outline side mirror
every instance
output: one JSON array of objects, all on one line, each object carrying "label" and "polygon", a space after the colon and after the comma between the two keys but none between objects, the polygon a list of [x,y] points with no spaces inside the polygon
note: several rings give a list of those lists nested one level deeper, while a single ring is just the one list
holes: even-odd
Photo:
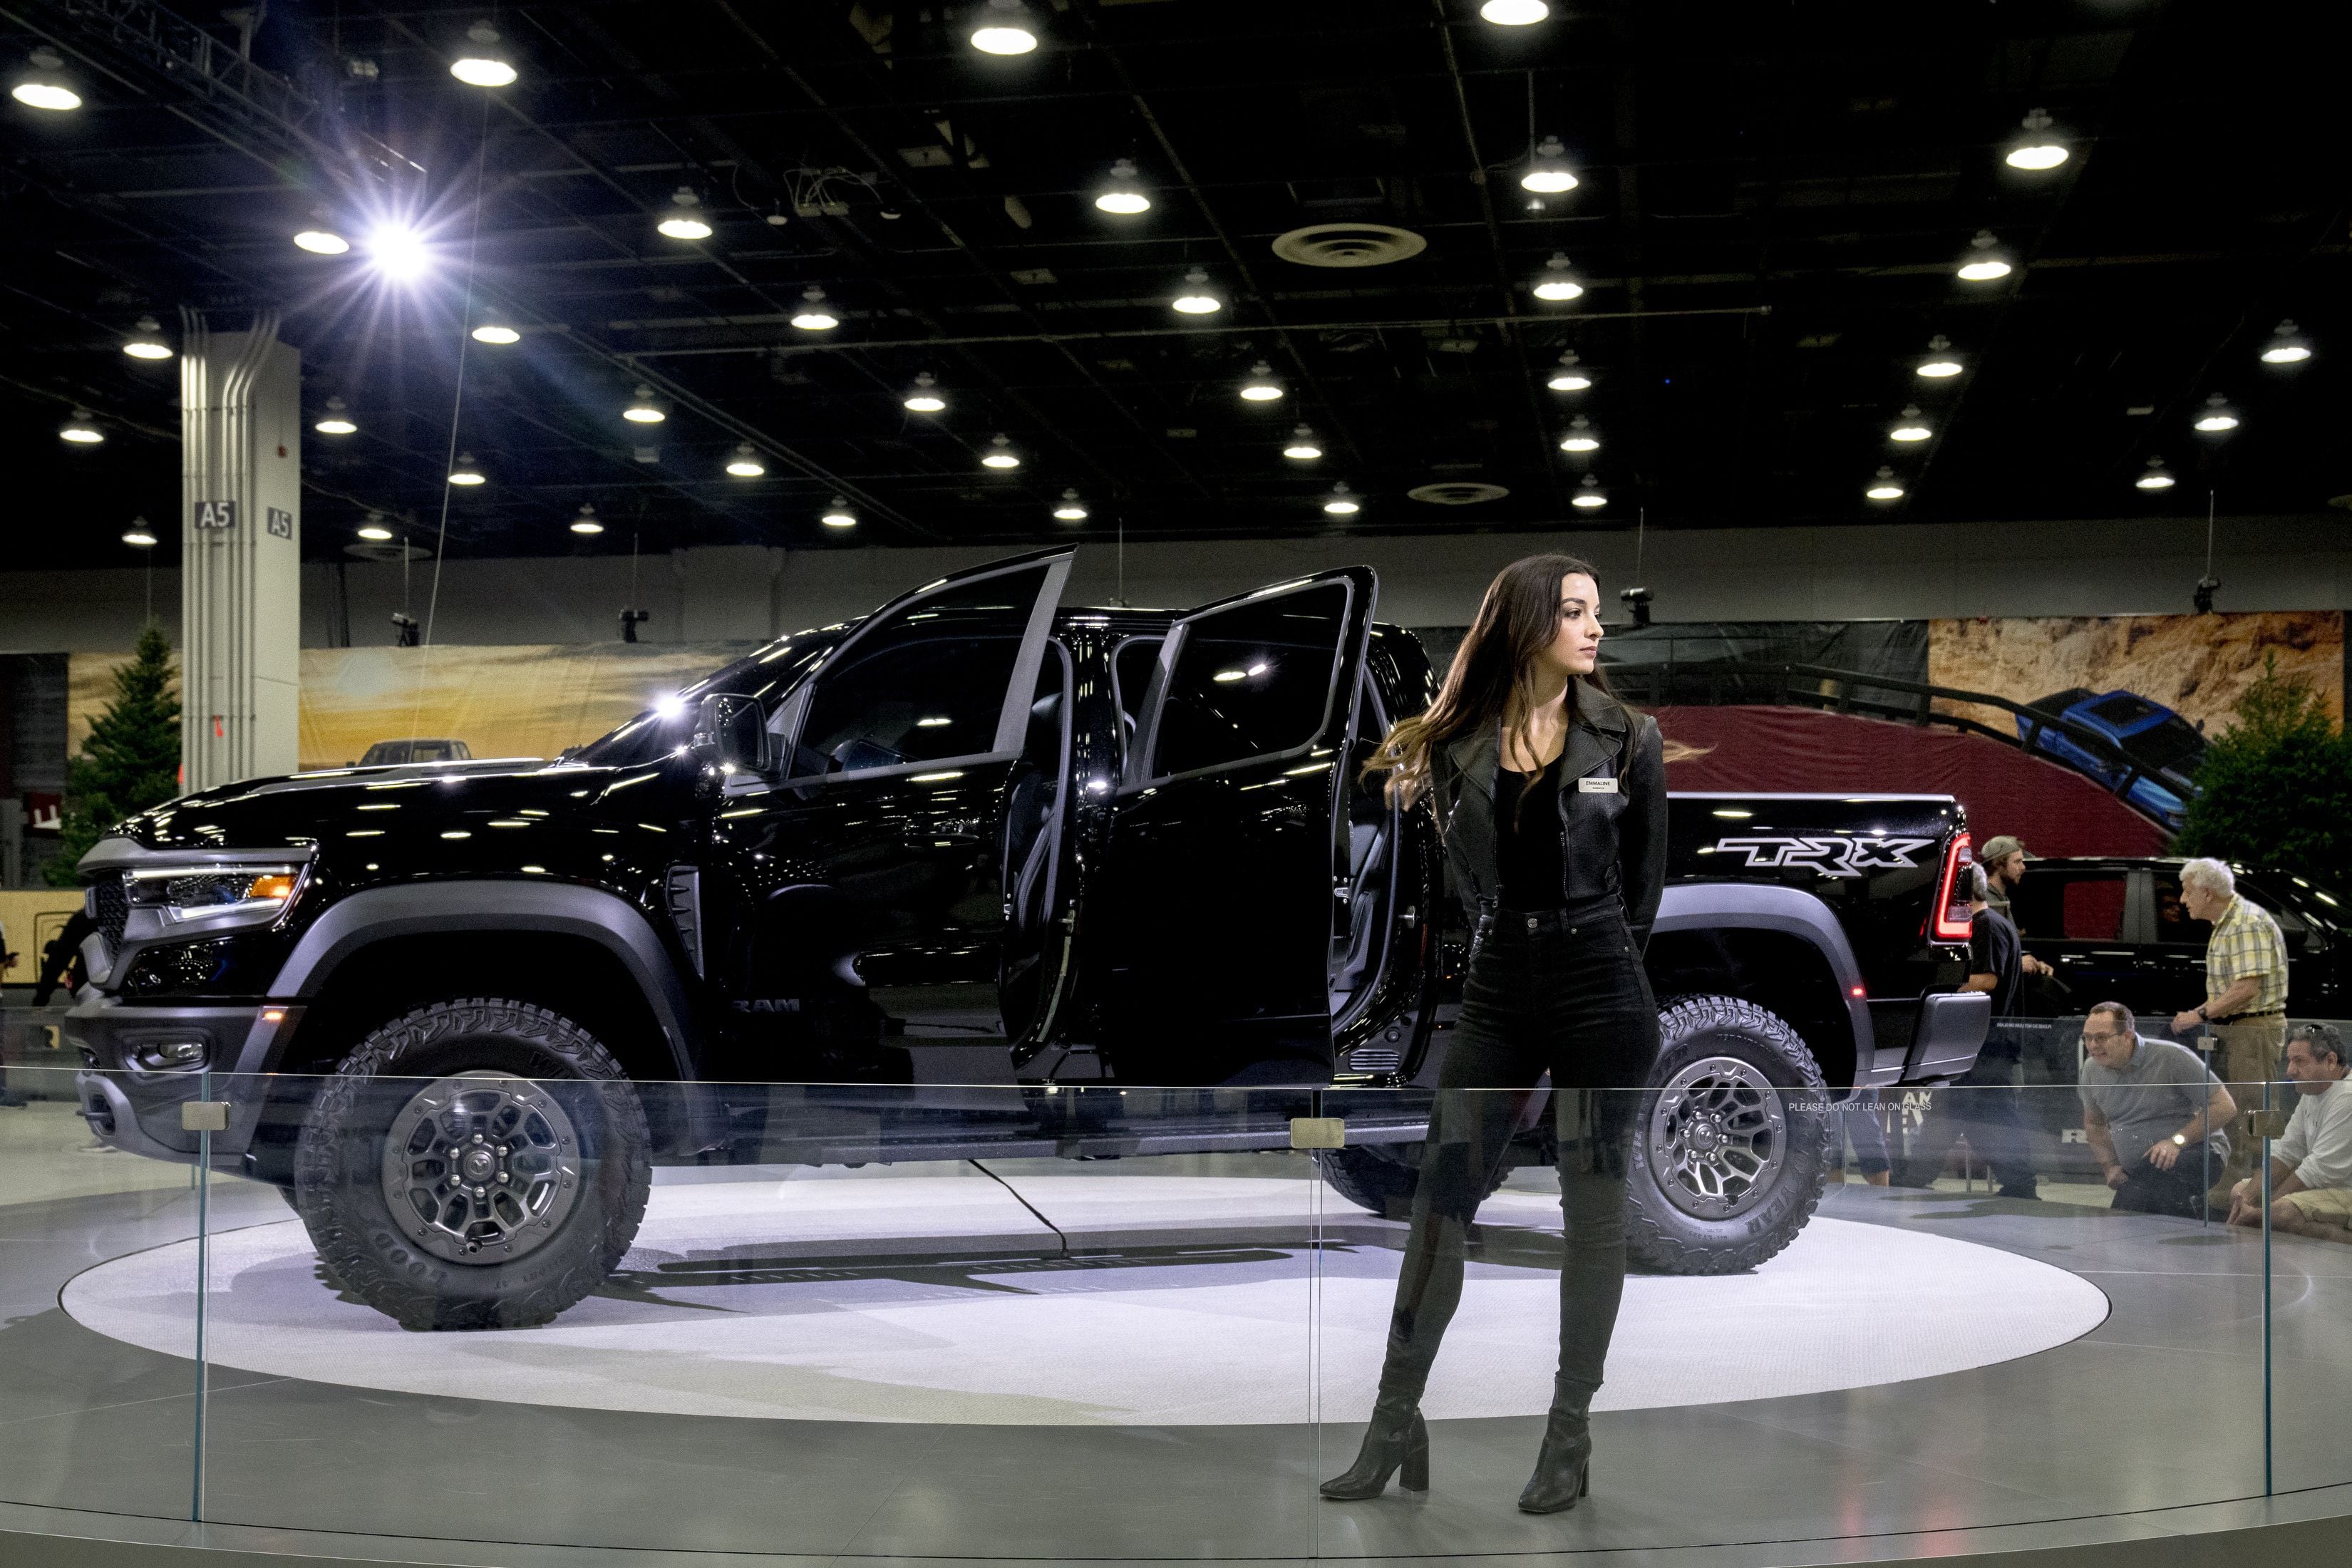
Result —
[{"label": "side mirror", "polygon": [[709,694],[700,700],[690,745],[698,756],[727,772],[748,773],[764,776],[773,772],[775,762],[774,738],[766,726],[764,711],[757,699],[731,694]]}]

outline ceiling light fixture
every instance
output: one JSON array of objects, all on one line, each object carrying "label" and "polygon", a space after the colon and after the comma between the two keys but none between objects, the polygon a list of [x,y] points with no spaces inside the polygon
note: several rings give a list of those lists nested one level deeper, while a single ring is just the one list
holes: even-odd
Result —
[{"label": "ceiling light fixture", "polygon": [[1321,505],[1325,514],[1335,516],[1352,516],[1361,511],[1360,504],[1353,496],[1349,487],[1343,482],[1335,484],[1330,493]]},{"label": "ceiling light fixture", "polygon": [[94,445],[102,443],[107,438],[88,410],[77,408],[58,428],[59,437],[68,443],[78,445]]},{"label": "ceiling light fixture", "polygon": [[33,72],[20,79],[12,89],[11,97],[28,107],[58,113],[79,109],[84,100],[60,77],[64,60],[52,50],[45,47],[34,49],[27,58]]},{"label": "ceiling light fixture", "polygon": [[1003,57],[1030,53],[1039,42],[1026,7],[1018,0],[988,0],[980,22],[968,37],[971,46],[982,52]]},{"label": "ceiling light fixture", "polygon": [[2200,432],[2214,433],[2225,432],[2239,427],[2240,421],[2228,405],[2224,395],[2216,392],[2207,398],[2205,412],[2194,422],[2194,427]]},{"label": "ceiling light fixture", "polygon": [[1914,404],[1904,406],[1896,425],[1889,431],[1889,438],[1895,441],[1907,443],[1927,440],[1932,436],[1931,428],[1923,423],[1921,410]]},{"label": "ceiling light fixture", "polygon": [[339,234],[325,228],[310,228],[297,232],[292,237],[293,241],[302,250],[320,255],[341,255],[351,250],[350,242]]},{"label": "ceiling light fixture", "polygon": [[516,329],[504,324],[486,322],[474,328],[470,335],[475,341],[492,345],[510,345],[520,341],[520,333]]},{"label": "ceiling light fixture", "polygon": [[2175,477],[2167,468],[2160,457],[2151,456],[2147,460],[2146,470],[2135,479],[2135,486],[2144,490],[2155,491],[2172,488],[2176,482]]},{"label": "ceiling light fixture", "polygon": [[829,528],[843,529],[855,527],[859,520],[844,497],[836,495],[820,519],[822,524]]},{"label": "ceiling light fixture", "polygon": [[1571,498],[1571,504],[1580,509],[1591,510],[1604,506],[1607,502],[1607,491],[1600,486],[1597,477],[1588,472],[1584,477],[1579,489]]},{"label": "ceiling light fixture", "polygon": [[1591,431],[1591,422],[1587,416],[1578,415],[1571,420],[1570,432],[1559,444],[1562,451],[1573,453],[1585,453],[1597,450],[1601,443]]},{"label": "ceiling light fixture", "polygon": [[1208,314],[1216,312],[1223,308],[1223,300],[1209,289],[1207,274],[1202,268],[1193,268],[1185,274],[1184,280],[1188,288],[1171,301],[1171,307],[1181,314]]},{"label": "ceiling light fixture", "polygon": [[570,531],[578,535],[588,536],[600,535],[604,530],[604,525],[597,519],[595,508],[592,503],[583,502],[569,526]]},{"label": "ceiling light fixture", "polygon": [[1580,369],[1580,356],[1571,349],[1563,352],[1558,362],[1560,368],[1552,373],[1546,384],[1549,389],[1559,392],[1570,392],[1589,389],[1592,384],[1589,374]]},{"label": "ceiling light fixture", "polygon": [[151,531],[144,518],[134,520],[133,526],[121,536],[123,543],[139,549],[152,549],[158,542],[157,536]]},{"label": "ceiling light fixture", "polygon": [[1485,0],[1480,8],[1481,18],[1493,25],[1509,26],[1529,26],[1545,20],[1549,15],[1549,0]]},{"label": "ceiling light fixture", "polygon": [[1899,499],[1906,493],[1903,486],[1895,480],[1891,466],[1881,465],[1878,468],[1873,481],[1864,491],[1866,498],[1874,501],[1889,501]]},{"label": "ceiling light fixture", "polygon": [[1008,470],[1021,467],[1021,458],[1012,448],[1008,435],[999,434],[993,437],[991,450],[981,458],[982,466],[992,469]]},{"label": "ceiling light fixture", "polygon": [[1530,165],[1519,182],[1524,190],[1540,195],[1559,194],[1575,189],[1580,182],[1566,164],[1564,145],[1557,136],[1545,136],[1537,147]]},{"label": "ceiling light fixture", "polygon": [[2275,329],[2273,341],[2264,348],[2260,356],[2264,363],[2278,364],[2301,363],[2311,358],[2311,349],[2299,334],[2297,324],[2291,318],[2282,321]]},{"label": "ceiling light fixture", "polygon": [[480,486],[486,482],[486,476],[476,467],[473,456],[470,452],[461,452],[455,466],[448,475],[448,484],[467,487]]},{"label": "ceiling light fixture", "polygon": [[927,370],[917,374],[913,387],[903,400],[903,406],[910,412],[929,414],[942,412],[947,406],[944,397],[938,394],[936,377]]},{"label": "ceiling light fixture", "polygon": [[839,320],[826,304],[825,291],[821,286],[811,285],[803,290],[803,306],[791,319],[791,325],[799,330],[814,331],[830,331],[839,326]]},{"label": "ceiling light fixture", "polygon": [[2012,146],[2005,159],[2009,166],[2027,172],[2042,172],[2055,168],[2066,162],[2069,156],[2067,146],[2047,132],[2053,122],[2045,110],[2038,107],[2029,111],[2021,122],[2028,134]]},{"label": "ceiling light fixture", "polygon": [[1115,161],[1110,170],[1109,182],[1097,195],[1094,204],[1098,210],[1118,216],[1139,215],[1150,209],[1152,203],[1139,184],[1137,166],[1132,159],[1123,157]]},{"label": "ceiling light fixture", "polygon": [[1930,354],[1916,366],[1916,374],[1929,379],[1942,379],[1958,375],[1963,366],[1952,353],[1950,342],[1942,333],[1932,337],[1928,345]]},{"label": "ceiling light fixture", "polygon": [[749,443],[740,443],[724,467],[727,473],[739,478],[756,478],[763,476],[767,470],[760,460],[754,447]]},{"label": "ceiling light fixture", "polygon": [[1261,403],[1276,401],[1284,397],[1284,387],[1274,378],[1271,365],[1262,359],[1253,365],[1248,378],[1240,388],[1238,395],[1244,401]]},{"label": "ceiling light fixture", "polygon": [[313,429],[320,434],[341,437],[356,433],[359,426],[348,417],[345,401],[338,395],[331,395],[326,401],[322,416],[314,423]]},{"label": "ceiling light fixture", "polygon": [[1990,230],[1979,230],[1970,241],[1970,249],[1957,270],[1958,278],[1971,282],[1987,282],[2008,276],[2012,270],[2011,264],[1996,250],[1998,241]]},{"label": "ceiling light fixture", "polygon": [[657,424],[665,421],[667,413],[654,403],[652,388],[641,384],[635,390],[632,403],[623,410],[623,417],[631,422],[640,424]]},{"label": "ceiling light fixture", "polygon": [[1532,290],[1536,298],[1549,301],[1568,301],[1580,297],[1584,291],[1583,286],[1572,278],[1569,270],[1570,264],[1564,252],[1555,252],[1546,264],[1545,270],[1534,284]]},{"label": "ceiling light fixture", "polygon": [[450,75],[464,83],[480,88],[494,88],[510,85],[517,79],[518,72],[505,57],[505,51],[498,47],[501,37],[496,27],[487,21],[478,21],[467,30],[467,47],[449,67]]},{"label": "ceiling light fixture", "polygon": [[355,531],[358,538],[373,542],[384,542],[392,541],[394,536],[394,531],[383,526],[381,515],[371,513],[367,522]]},{"label": "ceiling light fixture", "polygon": [[1084,521],[1088,518],[1089,512],[1075,488],[1066,488],[1058,503],[1054,507],[1052,514],[1056,520],[1067,522]]},{"label": "ceiling light fixture", "polygon": [[430,264],[431,254],[418,233],[400,224],[386,224],[374,230],[368,238],[373,264],[381,274],[395,281],[410,281],[422,275]]},{"label": "ceiling light fixture", "polygon": [[123,342],[122,351],[127,356],[148,361],[163,361],[173,357],[173,350],[160,338],[160,324],[153,315],[144,315],[137,321],[134,335]]},{"label": "ceiling light fixture", "polygon": [[668,237],[684,241],[697,241],[709,238],[714,231],[711,226],[699,214],[700,197],[690,186],[682,185],[677,188],[670,199],[675,210],[656,225],[657,232]]},{"label": "ceiling light fixture", "polygon": [[1307,461],[1319,458],[1323,453],[1309,426],[1303,422],[1296,426],[1288,443],[1283,449],[1282,455],[1286,458],[1300,461]]}]

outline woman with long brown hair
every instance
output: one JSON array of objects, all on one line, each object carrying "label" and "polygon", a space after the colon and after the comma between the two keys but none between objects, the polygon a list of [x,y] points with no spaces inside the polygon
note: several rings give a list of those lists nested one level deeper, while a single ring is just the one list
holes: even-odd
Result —
[{"label": "woman with long brown hair", "polygon": [[1659,1052],[1658,1021],[1642,956],[1659,903],[1665,861],[1666,797],[1659,726],[1613,698],[1598,664],[1600,594],[1591,566],[1569,555],[1547,554],[1517,561],[1495,578],[1430,710],[1395,724],[1367,769],[1386,771],[1391,799],[1432,805],[1475,933],[1459,1022],[1443,1067],[1422,1163],[1374,1413],[1354,1467],[1322,1485],[1325,1497],[1346,1501],[1377,1496],[1400,1468],[1410,1490],[1428,1486],[1428,1434],[1418,1406],[1441,1339],[1461,1297],[1468,1226],[1494,1180],[1539,1078],[1550,1074],[1565,1227],[1559,1369],[1540,1454],[1518,1507],[1532,1513],[1570,1509],[1586,1491],[1591,1444],[1588,1416],[1615,1321],[1626,1265],[1623,1208],[1635,1099]]}]

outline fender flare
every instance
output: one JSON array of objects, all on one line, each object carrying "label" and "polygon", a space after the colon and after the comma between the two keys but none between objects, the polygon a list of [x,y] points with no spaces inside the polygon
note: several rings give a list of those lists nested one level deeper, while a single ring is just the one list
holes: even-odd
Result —
[{"label": "fender flare", "polygon": [[320,994],[337,968],[364,948],[389,938],[466,931],[535,931],[584,937],[605,950],[621,964],[646,1000],[667,1047],[676,1078],[686,1082],[696,1077],[687,1021],[690,1007],[673,963],[643,912],[613,893],[592,888],[498,878],[429,882],[362,890],[329,906],[302,935],[271,985],[271,1000],[306,1001]]},{"label": "fender flare", "polygon": [[[1818,896],[1792,887],[1747,883],[1673,883],[1664,889],[1651,935],[1730,927],[1770,931],[1800,938],[1821,953],[1828,963],[1853,1032],[1856,1082],[1868,1081],[1874,1065],[1874,1032],[1866,998],[1854,995],[1864,981],[1850,943],[1833,911]],[[1852,1084],[1832,1087],[1850,1090]]]}]

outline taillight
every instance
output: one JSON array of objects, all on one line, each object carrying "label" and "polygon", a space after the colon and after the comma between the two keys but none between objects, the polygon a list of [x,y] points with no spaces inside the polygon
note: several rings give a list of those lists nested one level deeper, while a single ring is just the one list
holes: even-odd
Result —
[{"label": "taillight", "polygon": [[1948,848],[1937,887],[1936,903],[1930,921],[1934,940],[1960,942],[1968,941],[1972,930],[1967,886],[1959,880],[1961,868],[1973,864],[1970,835],[1960,831]]}]

